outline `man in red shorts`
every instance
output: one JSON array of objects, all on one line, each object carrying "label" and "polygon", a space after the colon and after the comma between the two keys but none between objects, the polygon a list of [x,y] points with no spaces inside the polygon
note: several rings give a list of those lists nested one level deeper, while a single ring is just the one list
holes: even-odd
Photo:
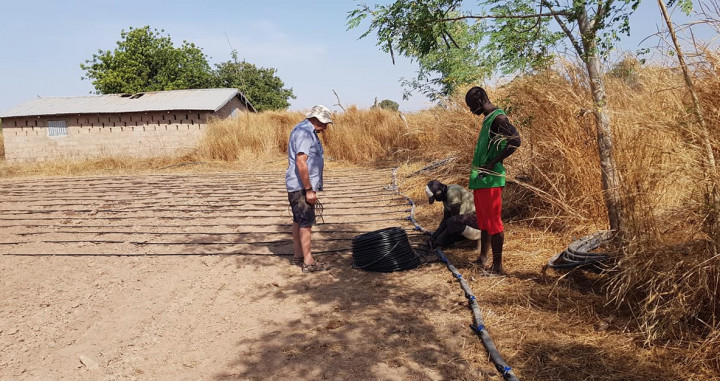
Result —
[{"label": "man in red shorts", "polygon": [[504,241],[504,227],[501,219],[502,201],[502,190],[505,185],[506,173],[502,161],[513,153],[521,144],[521,140],[516,128],[512,125],[503,110],[496,107],[489,99],[485,90],[479,87],[473,87],[466,94],[466,104],[475,115],[484,115],[484,119],[477,141],[470,174],[469,187],[473,191],[478,227],[481,231],[481,250],[476,262],[485,269],[488,261],[488,253],[492,248],[493,259],[490,272],[494,274],[503,274],[502,257],[502,252]]}]

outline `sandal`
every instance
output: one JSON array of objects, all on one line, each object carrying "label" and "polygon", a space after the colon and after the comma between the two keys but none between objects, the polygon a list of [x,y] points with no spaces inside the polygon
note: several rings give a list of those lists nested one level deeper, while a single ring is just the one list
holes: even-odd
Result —
[{"label": "sandal", "polygon": [[291,265],[298,266],[302,266],[303,264],[303,258],[297,258],[293,257],[290,261]]},{"label": "sandal", "polygon": [[318,271],[324,271],[329,269],[329,266],[326,265],[316,260],[311,264],[304,264],[303,262],[302,268],[302,272],[305,273],[310,273]]}]

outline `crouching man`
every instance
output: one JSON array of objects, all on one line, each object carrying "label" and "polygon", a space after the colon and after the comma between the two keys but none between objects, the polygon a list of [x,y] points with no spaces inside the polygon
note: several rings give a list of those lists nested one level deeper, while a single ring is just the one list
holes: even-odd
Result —
[{"label": "crouching man", "polygon": [[427,185],[425,190],[428,197],[428,201],[431,205],[435,200],[443,202],[444,207],[442,220],[438,227],[432,235],[429,242],[432,247],[447,247],[464,240],[470,240],[477,241],[481,239],[481,232],[478,228],[473,195],[462,186],[455,184],[446,185],[437,180],[431,180]]}]

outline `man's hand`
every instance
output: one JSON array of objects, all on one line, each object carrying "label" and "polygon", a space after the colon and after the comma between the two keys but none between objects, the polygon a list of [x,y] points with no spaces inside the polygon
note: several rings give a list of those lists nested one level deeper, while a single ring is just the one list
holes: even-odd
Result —
[{"label": "man's hand", "polygon": [[488,163],[480,167],[479,173],[479,177],[483,177],[489,175],[491,175],[495,173],[494,169],[495,165],[495,163]]},{"label": "man's hand", "polygon": [[305,196],[306,198],[306,202],[311,205],[315,205],[318,199],[317,196],[316,192],[314,190],[310,189],[311,190],[306,190]]},{"label": "man's hand", "polygon": [[494,173],[494,168],[496,164],[497,163],[487,163],[480,168],[482,168],[482,172],[488,174]]}]

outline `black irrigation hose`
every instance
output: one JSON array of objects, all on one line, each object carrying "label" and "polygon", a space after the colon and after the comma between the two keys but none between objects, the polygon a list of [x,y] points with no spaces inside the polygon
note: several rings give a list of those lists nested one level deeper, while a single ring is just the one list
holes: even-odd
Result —
[{"label": "black irrigation hose", "polygon": [[[425,262],[429,262],[427,253],[435,253],[431,250],[417,248],[417,253],[410,245],[407,234],[404,229],[397,227],[391,227],[363,234],[355,237],[352,242],[353,254],[353,268],[371,271],[386,272],[401,271],[415,268]],[[414,217],[415,204],[410,198],[398,192],[395,168],[392,172],[393,184],[386,189],[405,198],[412,208],[405,212],[410,212],[410,216],[405,219],[413,223],[415,231],[420,231],[427,235],[431,233],[418,225]]]},{"label": "black irrigation hose", "polygon": [[[251,199],[259,199],[268,200],[268,197],[250,195],[244,198],[228,197],[236,194],[224,193],[220,194],[210,194],[208,195],[217,199],[206,199],[207,202],[234,201],[242,202]],[[324,195],[323,198],[332,200],[345,199],[351,199],[356,201],[361,200],[377,200],[382,201],[387,191],[383,189],[382,193],[378,192],[374,195],[362,196],[354,196],[350,197],[345,195]],[[142,200],[154,201],[161,200],[181,200],[188,199],[197,200],[199,195],[185,196],[159,196],[152,194],[145,194],[139,196],[152,196],[152,198],[143,198]],[[113,196],[93,196],[94,201],[119,202],[138,201],[140,197],[120,198]],[[53,200],[78,201],[87,201],[87,197],[57,197]],[[286,195],[284,198],[280,196],[276,197],[272,197],[273,205],[280,203],[283,199],[287,200]],[[18,199],[17,196],[15,201],[35,202],[38,199],[35,197],[29,197],[25,199]]]},{"label": "black irrigation hose", "polygon": [[[242,210],[246,207],[271,206],[276,206],[279,202],[269,202],[261,203],[257,202],[251,203],[222,203],[218,200],[208,200],[201,203],[191,204],[173,204],[167,205],[167,208],[176,208],[185,207],[190,208],[194,207],[211,208],[234,208],[243,207]],[[398,203],[390,204],[386,199],[379,199],[375,201],[364,201],[362,206],[335,206],[335,201],[326,203],[332,206],[332,209],[350,209],[365,208],[371,204],[381,203],[380,206],[401,207],[407,205],[407,203]],[[29,206],[48,208],[48,207],[69,206],[88,206],[88,202],[78,203],[36,203],[28,202]],[[157,200],[148,200],[136,202],[142,206],[125,207],[125,210],[145,209],[149,205],[157,205]],[[0,212],[26,211],[28,209],[2,209]],[[79,211],[75,209],[57,209],[60,211]],[[121,202],[110,201],[108,204],[113,203],[120,205]]]},{"label": "black irrigation hose", "polygon": [[[293,256],[293,253],[285,254],[261,254],[241,252],[202,252],[200,253],[114,253],[110,254],[100,253],[66,253],[62,254],[52,253],[40,253],[24,254],[20,253],[14,254],[0,254],[0,256],[25,257],[160,257],[183,256],[270,256],[275,256],[279,257],[288,256]],[[326,255],[336,253],[343,253],[349,250],[345,248],[340,249],[335,249],[313,252],[313,255]]]},{"label": "black irrigation hose", "polygon": [[479,306],[477,302],[477,298],[473,293],[466,281],[445,255],[441,249],[437,247],[436,251],[440,260],[445,263],[447,267],[460,284],[469,303],[469,307],[472,311],[473,315],[473,323],[475,324],[470,326],[480,339],[484,346],[492,363],[505,380],[512,381],[517,381],[518,379],[514,374],[511,367],[505,362],[491,338],[485,326],[484,320]]},{"label": "black irrigation hose", "polygon": [[[71,191],[75,194],[89,194],[119,192],[125,190],[125,194],[136,195],[152,195],[157,193],[207,195],[233,195],[246,189],[241,187],[235,188],[219,188],[215,187],[199,188],[198,187],[190,189],[185,188],[181,185],[173,186],[155,186],[152,191],[140,189],[127,191],[124,187],[91,187],[83,188],[69,186],[67,187],[48,189],[50,191]],[[363,193],[380,193],[386,191],[381,185],[375,185],[371,184],[367,185],[356,186],[352,184],[338,184],[340,188],[352,186]],[[10,196],[29,196],[46,193],[36,189],[21,189],[15,188],[11,190],[0,191],[0,193]],[[286,188],[284,187],[274,187],[270,189],[263,189],[267,192],[276,193],[281,196],[283,192],[286,193]],[[149,186],[155,184],[145,183],[142,185]]]},{"label": "black irrigation hose", "polygon": [[[473,315],[474,325],[470,326],[480,339],[484,346],[491,360],[504,379],[510,381],[517,381],[518,379],[513,373],[511,368],[503,359],[485,327],[484,321],[477,300],[470,287],[455,267],[440,248],[436,248],[435,252],[438,257],[447,267],[458,281],[469,302],[469,306]],[[420,226],[416,221],[414,216],[415,204],[413,200],[397,191],[396,178],[396,169],[393,169],[393,183],[397,193],[404,197],[412,205],[411,214],[407,219],[411,221],[417,230],[427,234],[432,234]]]},{"label": "black irrigation hose", "polygon": [[[213,213],[236,212],[284,212],[288,209],[233,208],[211,209],[180,209],[139,207],[131,209],[80,209],[48,210],[15,211],[5,210],[0,210],[0,216],[12,216],[23,215],[48,214],[68,212],[78,213],[102,213],[109,214],[132,213],[137,211],[152,212],[161,212],[200,213],[208,214]],[[364,213],[360,212],[348,213],[332,213],[326,215],[333,216],[366,215],[385,214],[406,212],[410,210],[390,210],[383,212],[370,212]],[[356,209],[367,210],[367,208],[359,207],[351,208],[336,208],[347,210]],[[269,217],[265,215],[249,215],[248,217]],[[316,205],[316,209],[321,208],[321,205]],[[231,217],[237,217],[237,215],[231,215]],[[216,216],[219,218],[225,217],[223,216]],[[3,213],[9,211],[12,213]]]},{"label": "black irrigation hose", "polygon": [[[255,226],[280,226],[284,228],[290,228],[292,225],[279,224],[274,222],[272,223],[265,223],[255,222],[251,225],[235,223],[196,224],[162,224],[161,227],[212,227],[223,226],[232,227]],[[62,225],[63,228],[104,228],[108,227],[112,228],[123,227],[158,227],[158,224],[135,224],[133,225],[86,225],[78,226],[68,225],[70,226]],[[338,225],[362,225],[367,223],[384,222],[388,221],[387,217],[382,219],[374,219],[358,220],[347,222],[339,221],[335,221],[327,224]],[[30,224],[4,224],[0,225],[0,228],[15,227],[30,227],[59,226],[55,223],[46,224],[36,223]],[[16,221],[26,221],[29,219],[13,219]],[[68,218],[54,218],[57,219],[70,219]],[[43,219],[31,219],[36,220],[43,221]],[[78,220],[83,218],[74,218]]]},{"label": "black irrigation hose", "polygon": [[352,240],[353,268],[370,271],[383,272],[392,272],[412,269],[417,267],[422,263],[427,261],[426,257],[415,252],[409,243],[408,236],[405,229],[397,227],[391,227],[362,234],[357,236]]},{"label": "black irrigation hose", "polygon": [[557,270],[569,270],[579,268],[595,272],[601,271],[609,264],[611,257],[610,253],[594,252],[591,251],[611,240],[613,231],[608,230],[597,232],[583,237],[572,242],[567,249],[553,256],[548,262],[548,267]]},{"label": "black irrigation hose", "polygon": [[[5,242],[0,242],[0,246],[6,246],[19,245],[31,243],[45,243],[54,244],[77,243],[110,244],[120,244],[124,243],[143,246],[148,245],[161,245],[165,246],[180,245],[269,245],[280,245],[291,244],[292,240],[253,241],[244,242],[212,241],[183,241],[177,242],[169,241],[161,242],[118,240],[106,240],[97,239],[93,240],[44,240]],[[354,241],[356,238],[317,238],[313,239],[314,242],[319,241]],[[404,234],[405,230],[397,227]],[[405,241],[407,241],[407,235],[405,235]]]},{"label": "black irrigation hose", "polygon": [[[261,208],[239,207],[232,206],[227,208],[223,205],[170,205],[169,207],[159,208],[151,208],[147,206],[141,206],[118,209],[106,209],[102,208],[88,209],[46,209],[38,210],[16,209],[0,209],[0,215],[17,215],[40,214],[47,214],[68,212],[81,213],[132,213],[138,211],[167,212],[200,213],[207,213],[236,211],[245,212],[285,212],[288,208]],[[332,210],[353,210],[358,209],[367,210],[367,205],[355,205],[351,206],[339,207],[332,206]],[[407,206],[403,204],[396,204],[394,205],[382,205],[388,208]],[[194,207],[200,209],[191,209],[187,207]],[[396,212],[404,212],[400,210]]]},{"label": "black irrigation hose", "polygon": [[413,200],[407,196],[399,192],[397,185],[397,177],[396,173],[397,169],[396,167],[392,172],[393,184],[393,188],[396,193],[401,196],[405,198],[408,204],[411,205],[410,216],[406,217],[406,221],[407,220],[411,221],[416,231],[420,231],[428,235],[433,233],[425,229],[418,224],[415,218],[415,210],[416,206]]},{"label": "black irrigation hose", "polygon": [[[237,215],[193,216],[128,216],[106,217],[99,217],[95,215],[88,217],[55,217],[33,218],[10,218],[0,215],[0,221],[32,221],[55,220],[113,220],[136,219],[159,219],[182,220],[217,219],[225,218],[229,219],[242,218],[273,218],[286,217],[281,215],[256,215],[250,214],[248,215]],[[368,212],[362,213],[334,213],[325,215],[334,217],[359,216],[382,215],[403,213],[402,209],[395,211]]]},{"label": "black irrigation hose", "polygon": [[[46,234],[83,234],[106,235],[114,234],[131,235],[171,235],[194,236],[237,236],[257,234],[270,235],[276,234],[285,235],[293,234],[291,231],[261,231],[239,232],[166,232],[144,231],[120,231],[114,230],[92,231],[52,230],[54,231],[28,232],[14,233],[18,236],[34,236]],[[318,230],[317,233],[322,234],[328,234],[351,233],[356,234],[359,232],[352,230]],[[87,228],[84,226],[74,227],[77,228]],[[411,231],[415,229],[406,229],[406,231]]]}]

